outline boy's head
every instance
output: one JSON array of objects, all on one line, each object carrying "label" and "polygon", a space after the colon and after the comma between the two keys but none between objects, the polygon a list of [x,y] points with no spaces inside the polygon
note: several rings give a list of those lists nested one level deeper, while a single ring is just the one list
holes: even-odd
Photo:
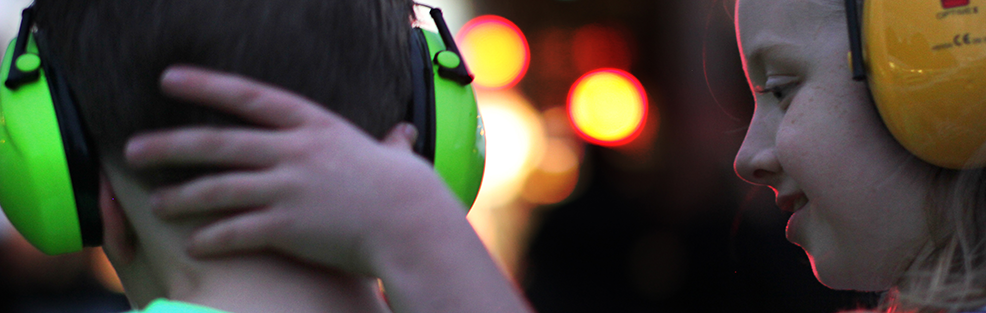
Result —
[{"label": "boy's head", "polygon": [[[169,65],[186,64],[239,74],[298,93],[326,106],[378,138],[403,119],[411,91],[408,39],[411,31],[412,2],[400,0],[351,1],[339,0],[222,0],[74,1],[38,0],[35,6],[36,24],[43,35],[51,62],[57,62],[71,87],[106,174],[100,185],[100,205],[106,225],[106,247],[131,296],[143,304],[151,297],[167,296],[172,285],[206,282],[209,275],[236,272],[229,263],[193,261],[184,255],[184,242],[190,231],[208,220],[167,224],[151,215],[148,204],[148,189],[191,177],[211,169],[162,169],[137,173],[123,164],[122,152],[125,142],[136,133],[184,125],[203,124],[243,124],[234,118],[165,97],[159,90],[160,73]],[[247,257],[239,258],[238,268],[272,268],[265,273],[277,273],[278,261],[267,258],[260,265]]]},{"label": "boy's head", "polygon": [[326,106],[378,138],[403,118],[410,91],[407,39],[409,34],[412,2],[399,0],[345,1],[306,0],[226,0],[76,1],[40,0],[36,3],[38,28],[45,32],[52,53],[60,62],[76,97],[97,149],[106,164],[120,164],[123,143],[135,133],[181,125],[239,123],[234,119],[162,96],[158,86],[160,74],[168,65],[189,64],[243,75],[296,92]]}]

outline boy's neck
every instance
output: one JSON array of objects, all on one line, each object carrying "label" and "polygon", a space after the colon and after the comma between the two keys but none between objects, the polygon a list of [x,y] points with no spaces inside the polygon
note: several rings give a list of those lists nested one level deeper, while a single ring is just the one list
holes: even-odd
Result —
[{"label": "boy's neck", "polygon": [[143,308],[155,299],[162,298],[201,305],[232,313],[301,312],[390,312],[382,298],[376,279],[355,276],[326,268],[309,265],[272,254],[254,254],[204,260],[174,259],[165,262],[140,254],[132,265],[120,272],[127,290],[127,294],[135,308]]},{"label": "boy's neck", "polygon": [[204,262],[203,265],[210,271],[201,275],[184,275],[192,279],[184,281],[176,281],[169,294],[169,299],[198,304],[226,311],[239,313],[268,312],[389,312],[379,295],[379,289],[375,279],[362,278],[330,270],[305,265],[276,256],[254,256],[252,257],[240,257]]},{"label": "boy's neck", "polygon": [[208,221],[166,222],[153,215],[147,202],[148,192],[130,180],[125,173],[112,169],[107,171],[119,204],[133,228],[134,258],[125,264],[114,264],[135,308],[143,308],[155,299],[162,298],[202,305],[233,313],[303,312],[390,312],[381,296],[375,279],[354,276],[329,269],[307,264],[271,253],[252,253],[220,258],[194,259],[187,255],[185,246],[190,235]]}]

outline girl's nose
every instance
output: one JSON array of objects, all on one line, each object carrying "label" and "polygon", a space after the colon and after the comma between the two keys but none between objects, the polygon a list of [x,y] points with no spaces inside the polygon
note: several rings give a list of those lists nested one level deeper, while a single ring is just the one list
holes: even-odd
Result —
[{"label": "girl's nose", "polygon": [[754,118],[742,145],[736,157],[734,164],[734,169],[739,177],[753,184],[762,185],[776,185],[782,170],[776,154],[774,132],[769,131],[764,123],[760,123]]}]

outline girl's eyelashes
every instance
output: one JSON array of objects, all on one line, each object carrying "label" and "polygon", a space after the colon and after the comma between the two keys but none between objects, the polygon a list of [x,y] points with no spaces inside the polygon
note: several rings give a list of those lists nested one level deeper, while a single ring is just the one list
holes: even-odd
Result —
[{"label": "girl's eyelashes", "polygon": [[786,86],[776,86],[767,88],[759,86],[755,89],[758,94],[769,94],[774,96],[777,101],[781,101],[785,99],[787,94]]},{"label": "girl's eyelashes", "polygon": [[793,90],[798,84],[798,80],[789,78],[787,79],[778,79],[781,81],[774,81],[773,79],[769,79],[766,86],[757,86],[754,91],[759,94],[768,94],[774,97],[778,103],[783,103],[789,97]]}]

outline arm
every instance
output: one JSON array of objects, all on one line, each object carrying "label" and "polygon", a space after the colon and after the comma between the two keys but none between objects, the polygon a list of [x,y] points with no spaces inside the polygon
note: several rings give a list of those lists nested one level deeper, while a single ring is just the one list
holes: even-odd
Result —
[{"label": "arm", "polygon": [[162,89],[167,95],[236,115],[261,127],[243,129],[190,128],[136,136],[128,143],[126,158],[135,167],[174,166],[212,166],[238,169],[199,178],[154,192],[155,213],[166,219],[192,218],[207,214],[231,214],[227,218],[201,229],[191,240],[189,252],[196,257],[212,257],[236,253],[272,250],[318,264],[382,279],[392,307],[397,312],[525,312],[530,310],[514,286],[501,273],[466,220],[463,208],[430,167],[410,150],[414,129],[401,124],[382,142],[378,142],[338,116],[302,97],[241,77],[186,67],[169,68],[162,79]]}]

